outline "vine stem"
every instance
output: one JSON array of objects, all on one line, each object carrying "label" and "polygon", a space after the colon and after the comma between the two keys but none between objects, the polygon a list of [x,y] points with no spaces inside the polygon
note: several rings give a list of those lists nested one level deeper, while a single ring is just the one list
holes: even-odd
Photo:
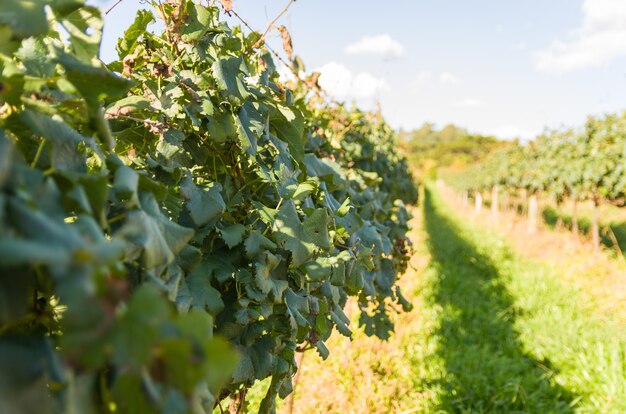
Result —
[{"label": "vine stem", "polygon": [[289,0],[289,1],[280,13],[270,22],[268,26],[259,39],[252,47],[252,49],[256,48],[257,47],[262,43],[264,42],[266,37],[269,32],[274,26],[275,23],[286,13],[289,8],[295,1],[296,0]]},{"label": "vine stem", "polygon": [[[266,43],[264,45],[267,50],[277,59],[287,67],[292,73],[297,80],[302,83],[307,83],[301,77],[291,62],[287,62],[279,53]],[[341,106],[342,104],[333,98],[319,85],[316,83],[312,85],[309,85],[313,91],[322,96],[323,98],[336,105]],[[231,12],[242,24],[252,32],[257,32],[241,15],[236,12],[236,10],[232,9]],[[252,47],[256,46],[256,42],[254,46]]]},{"label": "vine stem", "polygon": [[147,119],[139,118],[131,116],[119,114],[107,114],[108,119],[111,119],[120,118],[143,123],[147,125],[151,125],[159,127],[163,127],[163,128],[167,126],[167,124],[163,122]]},{"label": "vine stem", "polygon": [[348,133],[355,123],[355,121],[351,121],[343,130],[339,132],[335,138],[335,141],[341,141],[342,138]]},{"label": "vine stem", "polygon": [[246,395],[248,389],[244,388],[237,392],[233,395],[231,395],[231,400],[229,406],[229,410],[228,408],[230,414],[241,414],[244,408]]},{"label": "vine stem", "polygon": [[121,3],[125,0],[118,0],[115,4],[110,7],[105,13],[105,15],[107,15],[115,8]]},{"label": "vine stem", "polygon": [[301,352],[296,355],[296,362],[297,370],[294,376],[293,381],[293,389],[291,394],[287,397],[288,399],[287,406],[288,404],[288,414],[293,414],[295,399],[295,395],[302,370],[305,354],[305,352]]},{"label": "vine stem", "polygon": [[[278,59],[293,72],[295,76],[299,78],[298,74],[290,63],[286,62],[276,51],[269,46],[270,45],[265,44],[265,47]],[[233,9],[230,13],[234,14],[237,19],[252,32],[258,32],[248,24],[246,20],[242,17]]]},{"label": "vine stem", "polygon": [[157,0],[157,5],[161,13],[160,13],[165,26],[166,34],[169,43],[173,45],[172,39],[171,32],[167,18],[162,2],[159,0]]},{"label": "vine stem", "polygon": [[35,168],[40,158],[43,151],[43,149],[47,141],[45,138],[42,138],[42,140],[38,148],[34,158],[31,164],[31,168]]}]

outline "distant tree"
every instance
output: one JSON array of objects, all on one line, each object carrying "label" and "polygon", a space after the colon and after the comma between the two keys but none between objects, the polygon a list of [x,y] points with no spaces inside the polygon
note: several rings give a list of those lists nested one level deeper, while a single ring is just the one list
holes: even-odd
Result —
[{"label": "distant tree", "polygon": [[511,142],[501,141],[494,137],[470,133],[465,129],[449,123],[441,129],[437,129],[433,123],[424,123],[421,127],[412,131],[402,131],[400,135],[401,139],[401,145],[405,151],[413,169],[420,176],[431,176],[442,167],[452,167],[456,169],[461,169],[484,160],[494,150],[508,146]]}]

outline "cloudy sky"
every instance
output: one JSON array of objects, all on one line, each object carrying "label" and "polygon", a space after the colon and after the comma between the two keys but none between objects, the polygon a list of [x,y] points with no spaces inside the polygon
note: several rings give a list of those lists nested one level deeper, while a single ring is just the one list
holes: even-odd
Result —
[{"label": "cloudy sky", "polygon": [[[504,138],[516,136],[531,138],[545,127],[583,124],[586,115],[626,109],[626,0],[398,0],[391,2],[364,0],[297,0],[280,21],[292,34],[295,52],[303,58],[309,70],[322,71],[320,82],[335,98],[370,108],[380,101],[384,116],[394,127],[408,129],[417,127],[427,121],[442,125],[454,123],[476,132],[495,134]],[[136,9],[143,6],[139,0],[125,0],[106,16],[102,59],[108,61],[115,58],[114,45],[117,37],[132,20]],[[262,30],[282,9],[288,0],[234,0],[234,7],[255,29]],[[91,0],[105,10],[118,0]],[[279,35],[275,33],[269,41],[280,49]]]}]

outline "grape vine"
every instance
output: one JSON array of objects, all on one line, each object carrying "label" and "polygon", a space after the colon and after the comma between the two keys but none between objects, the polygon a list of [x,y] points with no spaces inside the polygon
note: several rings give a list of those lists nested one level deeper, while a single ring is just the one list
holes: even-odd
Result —
[{"label": "grape vine", "polygon": [[[329,352],[324,343],[334,329],[350,337],[349,319],[342,311],[349,296],[355,297],[361,311],[359,322],[368,334],[387,339],[393,328],[388,312],[411,309],[396,282],[407,265],[409,252],[407,203],[415,202],[417,195],[405,160],[394,151],[394,133],[379,115],[326,102],[316,86],[317,73],[288,87],[280,83],[275,65],[259,33],[227,26],[218,9],[188,0],[154,4],[154,11],[141,11],[117,45],[119,60],[107,66],[97,60],[103,25],[99,10],[78,0],[20,1],[0,3],[0,373],[0,408],[12,412],[79,412],[162,413],[209,412],[227,396],[245,403],[245,390],[257,381],[271,376],[271,384],[260,411],[274,412],[276,399],[290,394],[295,353],[314,348],[324,359]],[[157,19],[164,21],[164,33],[154,34],[147,27]],[[290,62],[303,70],[299,56]]]},{"label": "grape vine", "polygon": [[[524,146],[515,144],[494,153],[483,162],[466,171],[448,177],[450,182],[461,191],[480,192],[488,191],[496,187],[505,192],[515,194],[521,191],[529,195],[546,195],[552,197],[558,204],[569,197],[573,202],[590,201],[597,207],[602,203],[611,203],[619,206],[626,204],[626,173],[624,166],[626,155],[624,144],[626,136],[626,113],[589,117],[582,127],[548,131]],[[593,234],[595,245],[599,243],[597,216],[595,216]]]}]

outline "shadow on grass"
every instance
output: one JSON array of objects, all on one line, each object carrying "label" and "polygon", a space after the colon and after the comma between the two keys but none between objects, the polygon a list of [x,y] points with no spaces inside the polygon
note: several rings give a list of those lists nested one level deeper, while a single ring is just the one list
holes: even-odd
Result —
[{"label": "shadow on grass", "polygon": [[433,259],[432,264],[440,276],[434,290],[433,298],[442,308],[441,324],[437,333],[440,338],[438,354],[445,362],[446,373],[441,379],[444,392],[439,409],[446,412],[463,413],[518,413],[571,413],[570,403],[573,397],[569,392],[551,380],[553,372],[548,361],[535,361],[525,353],[513,327],[516,314],[512,299],[507,292],[500,275],[490,258],[479,253],[471,243],[460,236],[459,230],[440,210],[439,204],[427,189],[424,201],[425,226],[429,236],[429,249]]},{"label": "shadow on grass", "polygon": [[[613,248],[615,243],[608,230],[613,232],[619,248],[622,253],[626,253],[626,223],[618,223],[612,222],[607,225],[601,225],[601,243],[608,248]],[[543,209],[542,213],[543,221],[551,228],[556,228],[560,226],[572,231],[572,216],[561,212],[553,207],[549,206]],[[579,231],[583,234],[588,235],[592,226],[591,221],[585,218],[579,218]]]}]

